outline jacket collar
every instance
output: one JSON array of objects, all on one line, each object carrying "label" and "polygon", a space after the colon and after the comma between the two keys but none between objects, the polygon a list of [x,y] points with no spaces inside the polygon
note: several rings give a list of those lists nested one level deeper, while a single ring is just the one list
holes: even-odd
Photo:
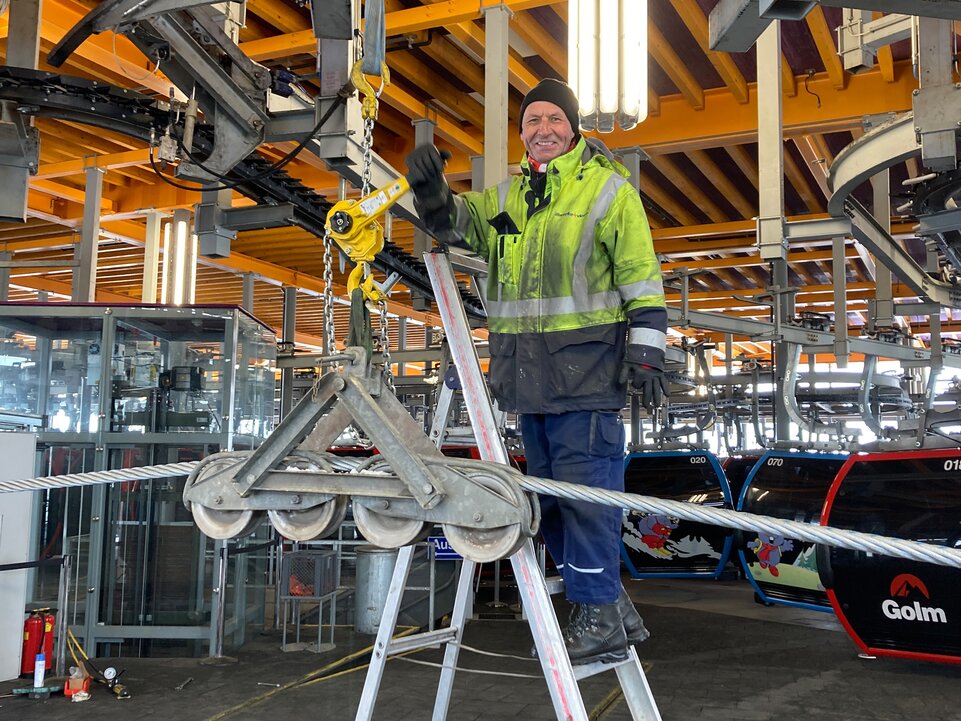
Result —
[{"label": "jacket collar", "polygon": [[[577,173],[583,167],[595,163],[609,167],[625,177],[630,174],[621,164],[616,162],[610,152],[602,142],[592,138],[587,140],[582,134],[572,149],[549,162],[547,167],[549,174],[568,177]],[[530,177],[532,170],[526,151],[520,165],[524,177]]]}]

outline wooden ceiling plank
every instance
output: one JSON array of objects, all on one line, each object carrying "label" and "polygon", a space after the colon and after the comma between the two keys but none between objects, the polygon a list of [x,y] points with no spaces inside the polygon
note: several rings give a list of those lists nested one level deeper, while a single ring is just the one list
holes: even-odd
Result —
[{"label": "wooden ceiling plank", "polygon": [[[485,88],[484,70],[469,55],[443,35],[435,34],[430,44],[419,49],[443,67],[449,68],[462,81],[474,91],[483,95]],[[517,107],[513,113],[517,115]],[[519,103],[515,103],[518,108]]]},{"label": "wooden ceiling plank", "polygon": [[105,170],[112,170],[134,166],[141,166],[149,162],[149,150],[145,149],[133,150],[107,154],[100,154],[60,163],[41,164],[35,177],[41,179],[49,179],[66,176],[82,174],[88,167],[98,167]]},{"label": "wooden ceiling plank", "polygon": [[436,110],[395,85],[388,85],[384,90],[380,99],[403,113],[411,119],[430,118],[435,121],[437,135],[469,155],[483,155],[483,143],[481,139],[461,128],[457,123],[443,115],[438,114]]},{"label": "wooden ceiling plank", "polygon": [[[512,50],[508,59],[508,78],[510,85],[524,95],[538,83],[540,79],[528,68],[519,54]],[[447,27],[452,36],[471,52],[483,59],[485,35],[484,31],[472,22],[464,22]]]},{"label": "wooden ceiling plank", "polygon": [[715,222],[724,222],[730,220],[722,209],[712,200],[692,181],[682,172],[672,160],[666,156],[653,156],[650,161],[667,180],[675,186],[682,195],[690,200],[709,218]]},{"label": "wooden ceiling plank", "polygon": [[825,165],[828,170],[834,161],[834,156],[822,134],[812,134],[809,136],[812,140],[813,144],[817,151],[818,157],[823,159]]},{"label": "wooden ceiling plank", "polygon": [[731,145],[724,148],[727,153],[737,165],[739,169],[753,186],[755,190],[759,190],[759,176],[758,165],[745,148],[741,145]]},{"label": "wooden ceiling plank", "polygon": [[846,81],[846,75],[840,58],[837,52],[834,36],[829,27],[821,5],[817,4],[805,17],[805,21],[812,36],[822,61],[835,89],[843,91]]},{"label": "wooden ceiling plank", "polygon": [[[30,189],[82,205],[85,203],[85,192],[57,182],[46,180],[30,178],[28,182]],[[114,205],[112,200],[108,198],[101,198],[101,209],[103,213],[112,212]]]},{"label": "wooden ceiling plank", "polygon": [[[198,262],[208,266],[240,273],[249,272],[266,280],[316,293],[324,293],[324,284],[321,278],[233,252],[229,258],[199,258]],[[130,221],[118,221],[102,223],[103,231],[114,234],[115,239],[124,240],[138,246],[142,246],[145,230],[143,225]],[[409,317],[436,325],[440,325],[440,318],[435,314],[416,311],[389,299],[387,303],[389,313],[403,313]],[[346,295],[346,286],[333,288],[335,295]]]},{"label": "wooden ceiling plank", "polygon": [[317,55],[317,40],[312,30],[301,30],[294,32],[242,42],[238,44],[240,50],[251,59],[257,62],[264,62],[302,54]]},{"label": "wooden ceiling plank", "polygon": [[749,219],[755,217],[757,213],[754,203],[750,202],[739,189],[704,150],[692,150],[687,154],[698,169],[715,187],[741,214],[745,218]]},{"label": "wooden ceiling plank", "polygon": [[781,60],[782,94],[791,97],[796,97],[798,92],[797,79],[792,68],[785,55],[782,52]]},{"label": "wooden ceiling plank", "polygon": [[552,38],[538,22],[527,13],[521,12],[514,15],[510,21],[510,27],[524,43],[525,43],[562,78],[566,78],[568,71],[568,57],[567,48]]},{"label": "wooden ceiling plank", "polygon": [[827,178],[828,164],[827,159],[820,156],[812,135],[803,135],[792,138],[795,145],[804,159],[809,171],[813,176],[826,200],[830,198],[832,194]]},{"label": "wooden ceiling plank", "polygon": [[793,156],[788,152],[784,152],[783,158],[784,162],[784,174],[787,181],[790,182],[810,212],[815,213],[819,213],[824,211],[824,206],[814,195],[811,191],[804,174],[795,161]]},{"label": "wooden ceiling plank", "polygon": [[503,5],[515,13],[522,11],[553,4],[556,0],[499,0],[495,2],[472,0],[443,0],[426,5],[392,12],[386,12],[384,16],[387,36],[402,35],[427,29],[479,20],[483,18],[485,8]]},{"label": "wooden ceiling plank", "polygon": [[711,50],[709,46],[709,30],[707,17],[696,0],[671,0],[672,5],[719,75],[738,102],[745,103],[749,100],[748,88],[746,80],[729,54]]},{"label": "wooden ceiling plank", "polygon": [[[141,86],[160,95],[166,95],[171,84],[170,80],[159,73],[153,72],[153,65],[124,37],[114,37],[114,33],[107,32],[91,36],[74,51],[78,58],[92,62],[104,68],[111,68],[128,79],[128,87],[132,85]],[[54,13],[44,13],[41,22],[41,37],[55,43],[60,41],[75,24],[81,20],[82,15],[73,13],[60,5]]]},{"label": "wooden ceiling plank", "polygon": [[888,82],[894,82],[895,78],[895,68],[892,49],[890,45],[885,45],[877,49],[877,64],[883,78]]},{"label": "wooden ceiling plank", "polygon": [[[641,146],[651,155],[685,151],[690,148],[708,148],[757,142],[757,117],[756,94],[752,83],[751,102],[739,104],[727,88],[704,90],[706,113],[693,110],[686,99],[676,96],[661,97],[661,115],[650,118],[630,131],[616,130],[604,139],[610,147]],[[886,82],[877,70],[850,76],[846,92],[835,91],[829,77],[824,73],[813,76],[808,86],[822,98],[821,107],[817,108],[808,98],[783,98],[784,134],[788,137],[815,132],[823,133],[860,128],[863,116],[869,114],[906,111],[912,108],[912,93],[917,84],[910,72],[901,72],[894,83]]]},{"label": "wooden ceiling plank", "polygon": [[295,9],[295,5],[275,0],[246,0],[246,11],[255,15],[284,33],[290,33],[302,30],[310,25],[310,20]]},{"label": "wooden ceiling plank", "polygon": [[653,22],[649,22],[649,49],[651,56],[664,71],[678,89],[681,94],[694,110],[702,110],[705,105],[704,90],[661,32]]},{"label": "wooden ceiling plank", "polygon": [[[484,129],[484,105],[460,90],[428,68],[408,51],[400,51],[388,54],[388,62],[392,69],[397,71],[400,77],[429,93],[432,98],[469,122],[477,128]],[[411,134],[412,128],[408,125],[407,131]]]},{"label": "wooden ceiling plank", "polygon": [[677,222],[688,226],[698,224],[698,219],[678,202],[672,194],[658,183],[653,181],[642,172],[640,185],[642,193],[647,196]]}]

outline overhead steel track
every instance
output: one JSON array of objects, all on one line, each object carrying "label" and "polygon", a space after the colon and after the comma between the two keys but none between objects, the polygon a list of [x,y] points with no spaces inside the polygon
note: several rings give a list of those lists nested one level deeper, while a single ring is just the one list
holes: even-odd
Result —
[{"label": "overhead steel track", "polygon": [[[165,105],[136,92],[76,77],[22,68],[4,67],[0,69],[0,100],[14,101],[23,115],[77,122],[125,134],[149,143],[152,137],[161,137],[169,121],[169,112]],[[323,239],[326,216],[332,203],[281,169],[269,172],[270,164],[258,155],[251,155],[237,164],[231,172],[238,182],[236,190],[259,204],[289,203],[294,207],[293,224]],[[384,248],[374,261],[374,267],[387,274],[397,272],[409,288],[433,298],[430,281],[424,263],[387,239]],[[213,128],[198,123],[194,143],[195,152],[202,157],[213,150]],[[479,299],[462,292],[463,305],[472,316],[482,318],[486,316]]]}]

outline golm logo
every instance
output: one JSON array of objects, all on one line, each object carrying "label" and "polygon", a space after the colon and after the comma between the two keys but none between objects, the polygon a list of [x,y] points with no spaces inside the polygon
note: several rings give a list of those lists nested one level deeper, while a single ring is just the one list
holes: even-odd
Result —
[{"label": "golm logo", "polygon": [[911,574],[900,574],[892,580],[889,593],[892,597],[882,602],[881,607],[884,614],[888,619],[913,622],[947,623],[946,614],[943,608],[922,605],[919,600],[907,601],[910,596],[922,596],[926,600],[930,599],[929,591],[923,581]]}]

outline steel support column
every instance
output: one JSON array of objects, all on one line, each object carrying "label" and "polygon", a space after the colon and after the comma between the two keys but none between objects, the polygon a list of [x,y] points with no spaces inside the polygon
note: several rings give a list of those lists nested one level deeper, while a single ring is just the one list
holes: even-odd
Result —
[{"label": "steel support column", "polygon": [[953,171],[957,166],[956,136],[958,111],[961,106],[961,88],[954,81],[955,52],[952,44],[953,36],[953,24],[947,21],[923,17],[919,21],[918,45],[919,61],[918,73],[920,89],[915,93],[913,101],[915,131],[921,142],[923,166],[935,172]]},{"label": "steel support column", "polygon": [[90,167],[85,170],[86,179],[83,217],[80,241],[74,252],[79,265],[74,272],[72,287],[72,301],[77,302],[96,302],[97,265],[100,234],[100,215],[104,170],[94,167]]},{"label": "steel support column", "polygon": [[[411,121],[414,128],[415,147],[433,143],[436,124],[433,120],[422,118]],[[424,253],[430,251],[431,241],[427,232],[415,225],[414,227],[413,254],[418,259],[422,257]],[[422,293],[412,290],[411,299],[414,310],[423,311],[430,311],[430,300]]]},{"label": "steel support column", "polygon": [[253,273],[247,272],[242,275],[242,302],[241,307],[252,315],[254,311],[254,287],[255,279]]},{"label": "steel support column", "polygon": [[[784,202],[783,113],[782,105],[780,21],[774,21],[763,32],[757,42],[758,142],[759,172],[759,216],[757,220],[757,240],[761,258],[770,262],[772,289],[776,291],[773,296],[774,336],[771,341],[774,362],[775,398],[781,398],[780,387],[784,382],[784,361],[790,351],[778,334],[780,323],[793,317],[793,296],[785,292],[788,288],[787,257],[788,244],[784,233]],[[776,402],[774,415],[776,440],[788,440],[790,433],[790,417],[784,403]]]},{"label": "steel support column", "polygon": [[504,4],[486,7],[483,11],[485,20],[485,79],[484,106],[485,110],[484,165],[484,183],[490,186],[506,179],[508,162],[507,153],[508,144],[507,139],[509,88],[508,74],[509,32],[509,22],[512,12]]},{"label": "steel support column", "polygon": [[144,303],[157,303],[157,292],[159,268],[161,239],[161,222],[164,214],[156,210],[149,210],[146,215],[146,221],[142,286],[142,293],[141,298]]},{"label": "steel support column", "polygon": [[[286,285],[283,289],[283,323],[282,327],[283,341],[287,343],[294,343],[296,334],[296,322],[297,288]],[[293,386],[294,372],[292,368],[284,368],[281,372],[281,421],[285,418],[293,407]]]},{"label": "steel support column", "polygon": [[835,331],[834,352],[838,368],[846,368],[850,351],[848,336],[848,324],[846,308],[846,298],[847,286],[845,248],[846,238],[839,236],[832,238],[832,268],[834,299],[834,319]]},{"label": "steel support column", "polygon": [[[868,325],[871,329],[892,327],[895,323],[892,281],[892,272],[882,263],[877,263],[875,269],[875,297],[873,303],[869,303],[869,311],[871,316],[868,320]],[[881,228],[889,235],[891,230],[890,183],[889,170],[884,170],[873,177],[871,181],[873,192],[873,216]]]},{"label": "steel support column", "polygon": [[759,216],[757,220],[757,235],[761,258],[768,261],[785,260],[787,253],[787,243],[784,232],[784,199],[783,114],[782,103],[780,22],[773,22],[762,35],[757,44],[758,141],[759,175]]},{"label": "steel support column", "polygon": [[[11,267],[4,265],[0,265],[0,302],[5,302],[9,300],[9,291],[11,275]],[[0,260],[4,263],[9,263],[13,258],[13,254],[8,251],[0,251]]]},{"label": "steel support column", "polygon": [[[0,185],[3,189],[0,199],[0,219],[21,222],[26,221],[29,174],[35,172],[39,163],[39,133],[33,126],[33,118],[27,119],[18,112],[16,102],[9,101],[0,103]],[[40,38],[40,28],[42,5],[41,0],[10,0],[9,21],[6,36],[6,66],[37,69]]]}]

